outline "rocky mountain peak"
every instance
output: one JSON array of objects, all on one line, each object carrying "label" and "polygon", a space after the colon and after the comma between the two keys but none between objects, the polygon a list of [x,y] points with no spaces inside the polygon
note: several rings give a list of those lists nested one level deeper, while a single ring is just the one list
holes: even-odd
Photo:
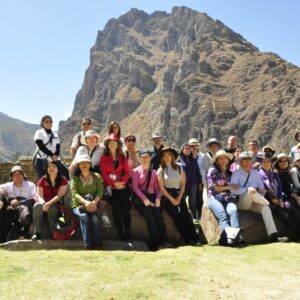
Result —
[{"label": "rocky mountain peak", "polygon": [[161,129],[167,137],[167,143],[178,146],[189,137],[196,137],[203,143],[210,137],[214,136],[223,140],[230,134],[238,134],[241,144],[251,137],[256,137],[263,143],[278,143],[282,148],[293,141],[288,141],[299,115],[299,92],[300,70],[272,53],[262,53],[252,44],[218,20],[214,20],[207,15],[185,7],[174,7],[170,14],[158,11],[151,14],[135,9],[131,10],[118,18],[109,20],[103,30],[99,32],[90,54],[90,64],[86,72],[83,84],[76,97],[72,116],[65,122],[60,124],[60,135],[65,145],[69,146],[72,135],[79,131],[80,117],[88,115],[94,119],[95,127],[105,135],[108,122],[115,120],[120,121],[124,133],[133,132],[137,134],[140,143],[147,143],[152,131]]}]

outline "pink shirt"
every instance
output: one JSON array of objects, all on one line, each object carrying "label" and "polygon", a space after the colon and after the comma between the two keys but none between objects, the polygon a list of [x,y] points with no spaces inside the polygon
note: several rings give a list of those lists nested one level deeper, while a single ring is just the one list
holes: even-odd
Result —
[{"label": "pink shirt", "polygon": [[[148,198],[142,193],[144,192],[141,192],[146,190],[146,180],[149,170],[145,170],[140,166],[132,170],[132,187],[137,196],[144,201]],[[148,192],[148,193],[152,194],[156,194],[156,199],[160,199],[161,195],[159,187],[157,174],[155,170],[151,170],[151,178],[149,183]]]}]

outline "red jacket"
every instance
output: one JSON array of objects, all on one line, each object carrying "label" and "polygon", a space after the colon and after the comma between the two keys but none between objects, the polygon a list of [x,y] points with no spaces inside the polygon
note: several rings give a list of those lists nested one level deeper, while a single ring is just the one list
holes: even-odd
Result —
[{"label": "red jacket", "polygon": [[[100,172],[104,182],[104,186],[107,187],[105,186],[111,185],[114,189],[115,187],[115,182],[122,182],[127,185],[130,174],[127,159],[124,155],[118,155],[117,159],[118,163],[115,163],[116,168],[114,168],[114,163],[113,158],[111,154],[107,155],[105,155],[101,156],[100,163]],[[109,175],[115,175],[116,179],[115,180]]]}]

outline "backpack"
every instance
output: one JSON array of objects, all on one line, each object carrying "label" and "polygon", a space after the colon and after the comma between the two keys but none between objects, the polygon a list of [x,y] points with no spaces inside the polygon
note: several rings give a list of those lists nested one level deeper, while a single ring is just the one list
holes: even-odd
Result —
[{"label": "backpack", "polygon": [[241,235],[243,231],[243,229],[242,228],[226,227],[222,232],[219,240],[219,244],[223,246],[229,246],[234,247],[239,245]]},{"label": "backpack", "polygon": [[59,204],[58,205],[61,213],[63,214],[65,222],[58,222],[57,226],[53,233],[53,239],[56,240],[68,240],[75,236],[78,225],[78,222],[76,218],[71,212],[71,211],[64,206]]}]

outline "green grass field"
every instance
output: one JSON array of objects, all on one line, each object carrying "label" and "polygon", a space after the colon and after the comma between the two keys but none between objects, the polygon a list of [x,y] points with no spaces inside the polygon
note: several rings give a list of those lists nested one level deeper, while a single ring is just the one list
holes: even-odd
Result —
[{"label": "green grass field", "polygon": [[292,243],[282,244],[284,243],[251,246],[241,249],[228,248],[217,246],[206,246],[198,248],[186,247],[165,250],[154,253],[148,252],[104,251],[70,251],[64,250],[16,251],[0,250],[0,299],[7,299],[284,299],[300,299],[300,244]]}]

